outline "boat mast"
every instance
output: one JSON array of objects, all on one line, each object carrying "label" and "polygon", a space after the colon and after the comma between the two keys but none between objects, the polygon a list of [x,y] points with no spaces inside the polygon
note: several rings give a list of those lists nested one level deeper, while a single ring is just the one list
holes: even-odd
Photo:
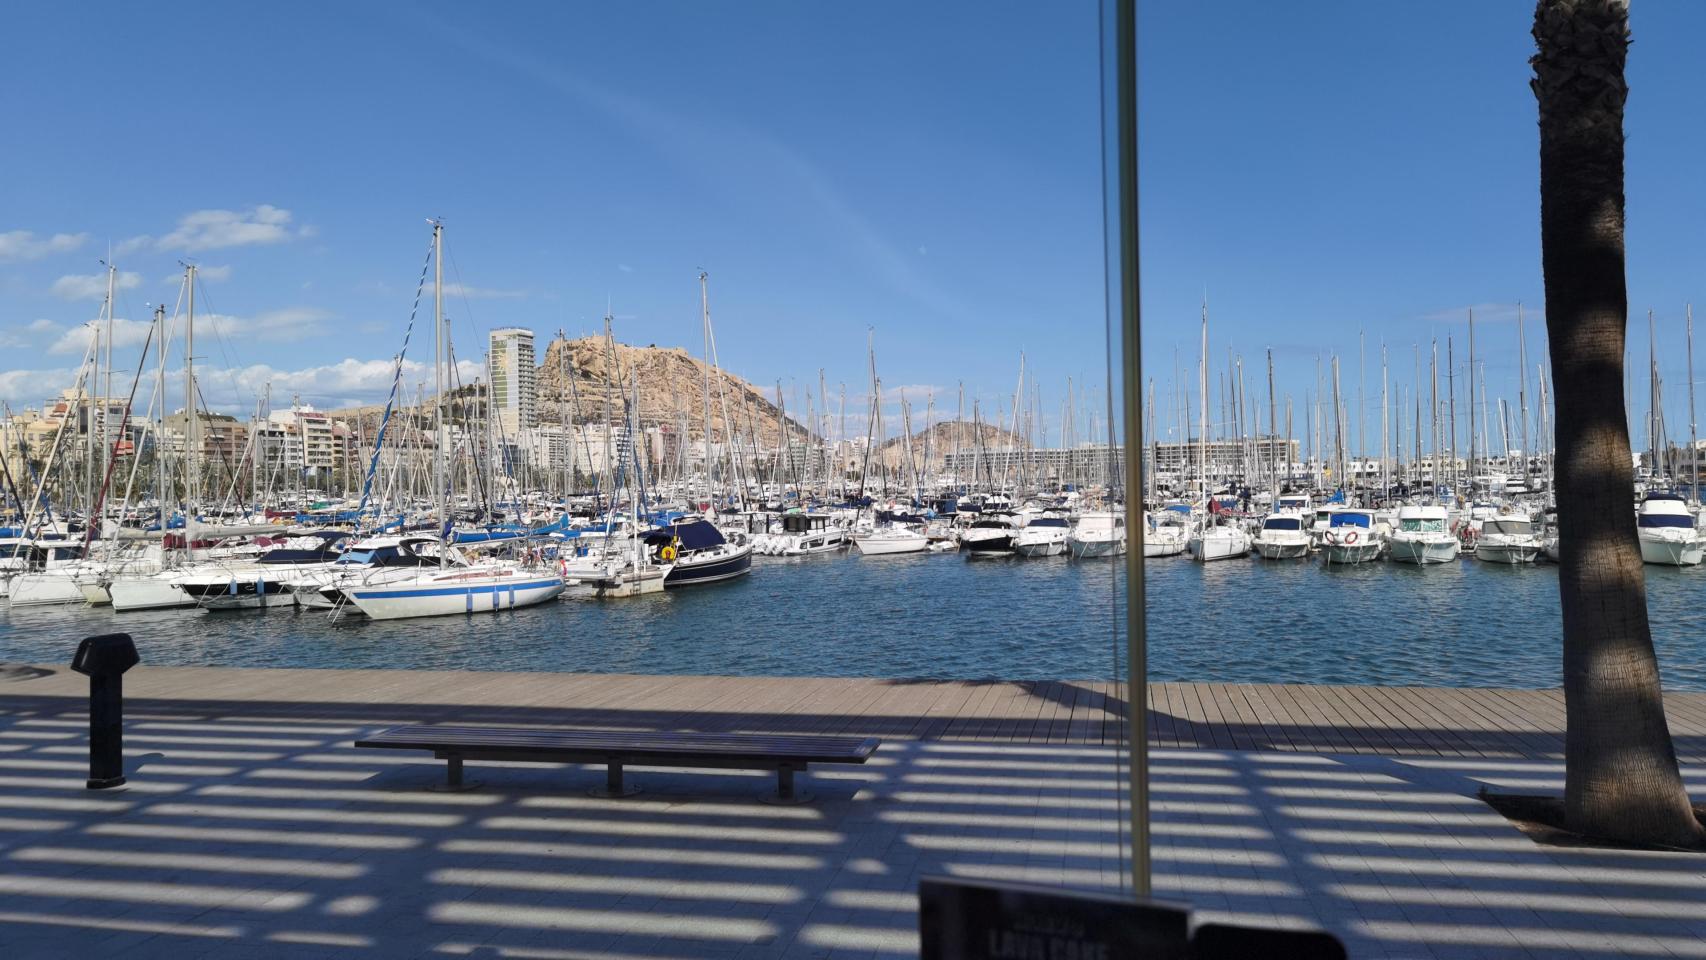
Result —
[{"label": "boat mast", "polygon": [[1699,449],[1696,417],[1692,343],[1692,305],[1688,304],[1686,314],[1688,397],[1690,420],[1690,431],[1691,497],[1697,504],[1699,501]]},{"label": "boat mast", "polygon": [[1437,500],[1441,468],[1440,450],[1441,436],[1439,422],[1437,337],[1431,342],[1432,356],[1430,364],[1430,388],[1432,468],[1430,482],[1431,499]]},{"label": "boat mast", "polygon": [[1517,324],[1519,339],[1519,412],[1521,419],[1521,444],[1523,489],[1526,489],[1529,475],[1530,440],[1528,428],[1528,409],[1526,395],[1526,354],[1522,305],[1518,301],[1517,308]]},{"label": "boat mast", "polygon": [[1269,432],[1268,438],[1269,466],[1271,490],[1270,509],[1277,507],[1277,499],[1281,491],[1281,484],[1278,465],[1278,452],[1273,448],[1277,437],[1277,409],[1275,403],[1275,390],[1273,352],[1270,346],[1266,351],[1268,392]]},{"label": "boat mast", "polygon": [[1206,294],[1202,305],[1201,328],[1201,336],[1202,346],[1199,367],[1199,448],[1202,490],[1204,501],[1208,499],[1210,492],[1208,458],[1208,377],[1207,373],[1208,323]]},{"label": "boat mast", "polygon": [[435,363],[434,368],[436,401],[434,422],[435,436],[435,485],[439,534],[438,565],[441,570],[445,567],[449,546],[449,517],[447,455],[449,437],[445,414],[446,399],[444,361],[446,348],[443,312],[442,223],[436,219],[433,223],[434,298]]},{"label": "boat mast", "polygon": [[1649,443],[1649,480],[1654,481],[1658,480],[1659,457],[1659,397],[1658,370],[1656,360],[1656,341],[1653,310],[1649,309],[1648,313],[1649,325],[1649,414],[1648,421]]},{"label": "boat mast", "polygon": [[1475,361],[1473,308],[1468,310],[1469,350],[1469,394],[1468,398],[1469,416],[1469,454],[1466,466],[1471,479],[1471,494],[1473,494],[1473,487],[1477,449],[1477,433],[1475,387]]},{"label": "boat mast", "polygon": [[710,326],[708,304],[707,272],[702,270],[699,276],[701,291],[702,332],[704,341],[703,405],[703,430],[704,464],[707,488],[707,497],[714,501],[714,473],[711,449],[711,416],[710,383],[711,369]]},{"label": "boat mast", "polygon": [[195,406],[196,389],[193,363],[195,286],[197,267],[190,263],[186,268],[187,305],[185,339],[186,438],[185,443],[185,544],[186,556],[193,560],[194,530],[199,483],[199,465],[197,461],[199,433]]}]

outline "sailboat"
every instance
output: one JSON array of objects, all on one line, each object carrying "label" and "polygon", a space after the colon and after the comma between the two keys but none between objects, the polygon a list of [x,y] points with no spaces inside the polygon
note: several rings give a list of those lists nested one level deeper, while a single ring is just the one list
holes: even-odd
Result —
[{"label": "sailboat", "polygon": [[[365,583],[342,590],[348,601],[372,619],[395,619],[516,609],[553,600],[566,589],[560,573],[549,568],[499,561],[489,561],[453,568],[447,566],[449,551],[440,551],[438,568],[384,583]],[[438,525],[448,539],[451,525],[447,456],[450,439],[444,400],[448,394],[446,379],[446,335],[443,314],[443,223],[433,221],[435,364],[435,481]]]}]

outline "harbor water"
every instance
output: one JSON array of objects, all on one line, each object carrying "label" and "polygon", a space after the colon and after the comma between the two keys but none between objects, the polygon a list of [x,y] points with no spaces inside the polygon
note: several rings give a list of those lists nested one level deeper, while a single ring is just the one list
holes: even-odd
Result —
[{"label": "harbor water", "polygon": [[[116,615],[108,608],[0,608],[0,662],[65,663],[82,636],[117,631],[133,634],[146,664],[191,665],[983,679],[1091,679],[1111,676],[1122,591],[1116,561],[966,559],[960,555],[917,554],[878,558],[847,555],[755,560],[752,574],[729,582],[625,600],[575,599],[499,614],[378,622],[289,608],[213,613],[193,609]],[[1560,682],[1561,630],[1555,566],[1506,567],[1468,560],[1424,568],[1382,562],[1353,567],[1243,559],[1201,564],[1172,557],[1148,562],[1150,679],[1166,681],[1529,687],[1555,687]],[[1648,566],[1646,572],[1653,633],[1668,689],[1706,691],[1706,570]]]}]

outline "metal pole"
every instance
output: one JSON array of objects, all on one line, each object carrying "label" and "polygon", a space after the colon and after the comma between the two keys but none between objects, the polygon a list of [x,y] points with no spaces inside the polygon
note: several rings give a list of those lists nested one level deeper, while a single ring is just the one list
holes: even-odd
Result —
[{"label": "metal pole", "polygon": [[[1143,447],[1140,390],[1142,368],[1139,269],[1138,202],[1136,0],[1112,0],[1114,127],[1103,134],[1114,133],[1116,168],[1103,170],[1106,184],[1118,206],[1114,249],[1108,251],[1109,267],[1117,270],[1123,394],[1124,454],[1127,465],[1140,464]],[[1131,871],[1134,894],[1147,897],[1151,888],[1147,738],[1147,675],[1144,561],[1141,547],[1144,518],[1141,497],[1134,499],[1127,492],[1125,509],[1127,530],[1139,534],[1126,552],[1127,718],[1129,723]],[[1114,278],[1109,276],[1108,291],[1112,300]],[[1111,155],[1104,141],[1104,165]],[[1116,304],[1108,303],[1110,315]]]}]

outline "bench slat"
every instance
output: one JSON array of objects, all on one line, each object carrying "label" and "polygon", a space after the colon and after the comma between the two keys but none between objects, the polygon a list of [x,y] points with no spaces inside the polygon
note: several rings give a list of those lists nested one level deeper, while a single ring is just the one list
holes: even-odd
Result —
[{"label": "bench slat", "polygon": [[864,763],[880,744],[876,738],[641,732],[571,731],[541,729],[422,725],[392,729],[355,742],[355,747],[465,752],[470,755],[486,752],[581,755],[606,753],[625,757],[747,759],[783,762]]}]

